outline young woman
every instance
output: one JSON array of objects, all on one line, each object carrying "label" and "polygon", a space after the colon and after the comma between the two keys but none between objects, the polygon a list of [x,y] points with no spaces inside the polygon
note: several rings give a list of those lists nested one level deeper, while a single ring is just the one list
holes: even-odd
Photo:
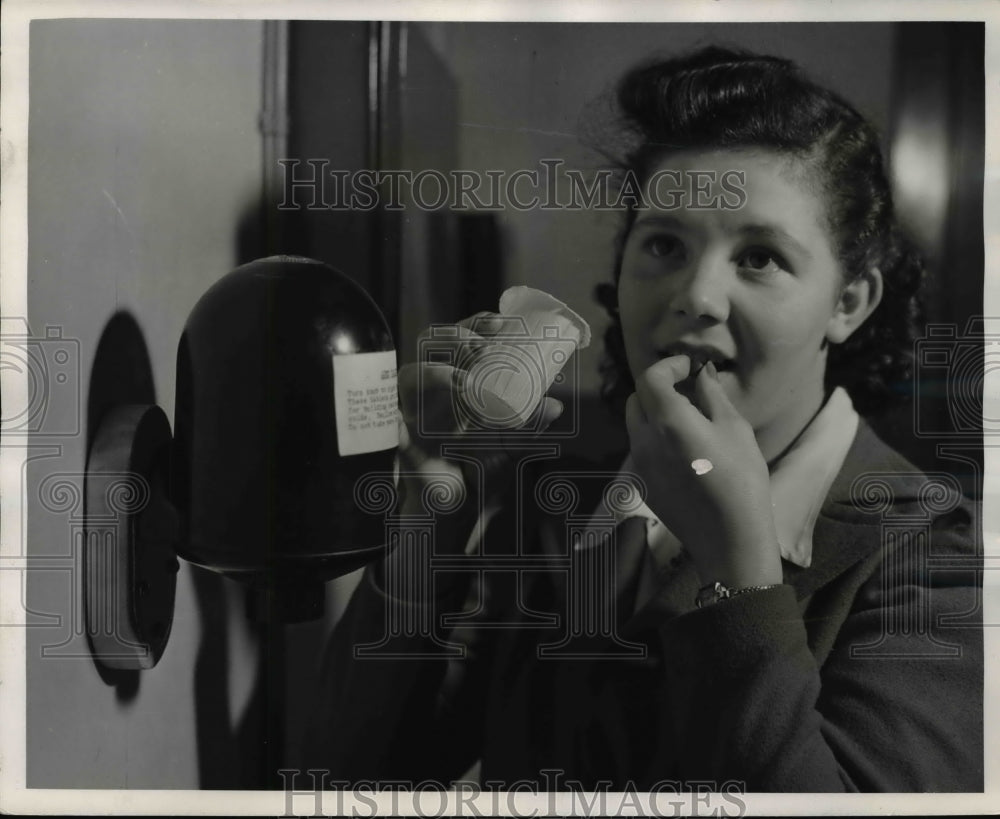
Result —
[{"label": "young woman", "polygon": [[[543,791],[568,787],[653,790],[691,781],[756,791],[975,790],[982,789],[982,646],[976,580],[975,509],[939,478],[932,481],[878,439],[862,417],[905,382],[921,265],[899,236],[875,132],[848,103],[805,78],[786,60],[712,48],[638,67],[621,80],[616,100],[632,143],[622,166],[643,186],[646,205],[627,213],[613,282],[597,293],[611,315],[605,396],[622,411],[631,447],[622,468],[646,489],[639,551],[618,543],[620,632],[574,653],[539,650],[558,642],[544,613],[566,613],[567,585],[557,571],[534,572],[434,575],[434,635],[398,632],[386,641],[387,617],[424,617],[427,601],[406,598],[414,554],[401,548],[364,578],[327,651],[323,713],[316,725],[313,764],[330,769],[334,780],[450,780],[481,759],[483,782],[534,783]],[[439,457],[435,442],[420,438],[420,413],[447,415],[464,373],[460,366],[425,363],[401,370],[403,514],[422,512],[421,492],[433,476],[463,480],[469,494],[464,510],[438,519],[434,554],[461,553],[492,498],[457,460]],[[545,516],[536,511],[491,519],[483,551],[545,550]],[[356,657],[355,646],[381,642],[383,660]],[[441,615],[471,606],[472,614],[447,626]],[[700,187],[701,200],[663,194]],[[543,423],[559,413],[555,402],[545,399]],[[455,348],[473,343],[463,321]]]}]

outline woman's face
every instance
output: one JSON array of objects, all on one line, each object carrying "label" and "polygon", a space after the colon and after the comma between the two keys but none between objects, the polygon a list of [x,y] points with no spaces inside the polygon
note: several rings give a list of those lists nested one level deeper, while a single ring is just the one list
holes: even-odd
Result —
[{"label": "woman's face", "polygon": [[647,194],[648,209],[639,210],[625,245],[619,287],[619,305],[629,366],[634,376],[668,355],[691,354],[693,370],[709,359],[714,360],[728,398],[753,427],[765,458],[773,458],[793,440],[823,404],[826,356],[824,338],[839,301],[843,276],[825,220],[825,205],[820,195],[811,188],[809,172],[801,162],[768,151],[728,151],[673,153],[659,165],[658,195]]}]

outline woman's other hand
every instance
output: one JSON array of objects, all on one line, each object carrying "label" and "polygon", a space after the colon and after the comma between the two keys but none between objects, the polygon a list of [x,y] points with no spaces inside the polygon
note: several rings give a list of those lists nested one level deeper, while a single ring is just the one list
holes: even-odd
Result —
[{"label": "woman's other hand", "polygon": [[[456,512],[442,517],[438,523],[455,532],[451,537],[440,531],[443,549],[461,550],[469,533],[483,509],[506,485],[513,473],[513,457],[502,445],[515,432],[522,440],[524,431],[542,432],[562,413],[562,404],[556,399],[544,397],[533,417],[519,428],[486,434],[480,429],[472,438],[467,414],[461,410],[461,392],[465,387],[471,362],[494,342],[491,337],[502,329],[503,319],[499,314],[483,312],[467,318],[454,325],[439,325],[424,332],[419,341],[420,361],[399,367],[398,387],[401,414],[399,451],[400,485],[402,496],[401,513],[405,515],[425,515],[424,492],[435,480],[460,487],[466,498]],[[471,462],[441,455],[441,446],[461,444],[484,444],[480,451],[469,450],[466,456],[476,458],[483,470]]]},{"label": "woman's other hand", "polygon": [[689,377],[691,362],[686,355],[677,355],[660,360],[636,378],[636,392],[631,395],[625,409],[633,461],[648,490],[647,504],[680,541],[691,555],[703,583],[720,581],[733,588],[782,582],[780,555],[771,505],[768,469],[749,423],[735,410],[718,381],[711,361],[695,377],[691,401],[675,389],[677,384]]}]

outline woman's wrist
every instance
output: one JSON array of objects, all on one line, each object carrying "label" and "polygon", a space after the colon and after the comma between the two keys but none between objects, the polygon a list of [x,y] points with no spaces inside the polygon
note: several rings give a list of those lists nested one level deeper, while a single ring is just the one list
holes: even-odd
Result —
[{"label": "woman's wrist", "polygon": [[738,587],[729,587],[717,580],[700,588],[696,596],[695,602],[698,608],[740,595],[765,591],[779,587],[782,583],[776,583]]},{"label": "woman's wrist", "polygon": [[734,589],[747,587],[780,584],[783,578],[780,551],[776,535],[771,533],[762,533],[757,535],[748,534],[737,543],[728,543],[723,547],[703,550],[701,555],[690,549],[702,586],[717,582]]}]

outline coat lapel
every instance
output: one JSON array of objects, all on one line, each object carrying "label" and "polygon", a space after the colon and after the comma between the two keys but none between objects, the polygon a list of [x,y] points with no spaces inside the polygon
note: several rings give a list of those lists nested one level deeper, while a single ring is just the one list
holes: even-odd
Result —
[{"label": "coat lapel", "polygon": [[879,438],[867,422],[862,419],[854,440],[817,519],[813,536],[813,562],[807,570],[785,562],[785,582],[795,586],[799,600],[806,598],[881,547],[881,537],[873,537],[873,530],[880,529],[883,519],[882,510],[866,510],[853,495],[865,496],[863,481],[867,476],[877,481],[877,491],[886,493],[893,506],[918,501],[920,487],[926,480],[919,470]]}]

